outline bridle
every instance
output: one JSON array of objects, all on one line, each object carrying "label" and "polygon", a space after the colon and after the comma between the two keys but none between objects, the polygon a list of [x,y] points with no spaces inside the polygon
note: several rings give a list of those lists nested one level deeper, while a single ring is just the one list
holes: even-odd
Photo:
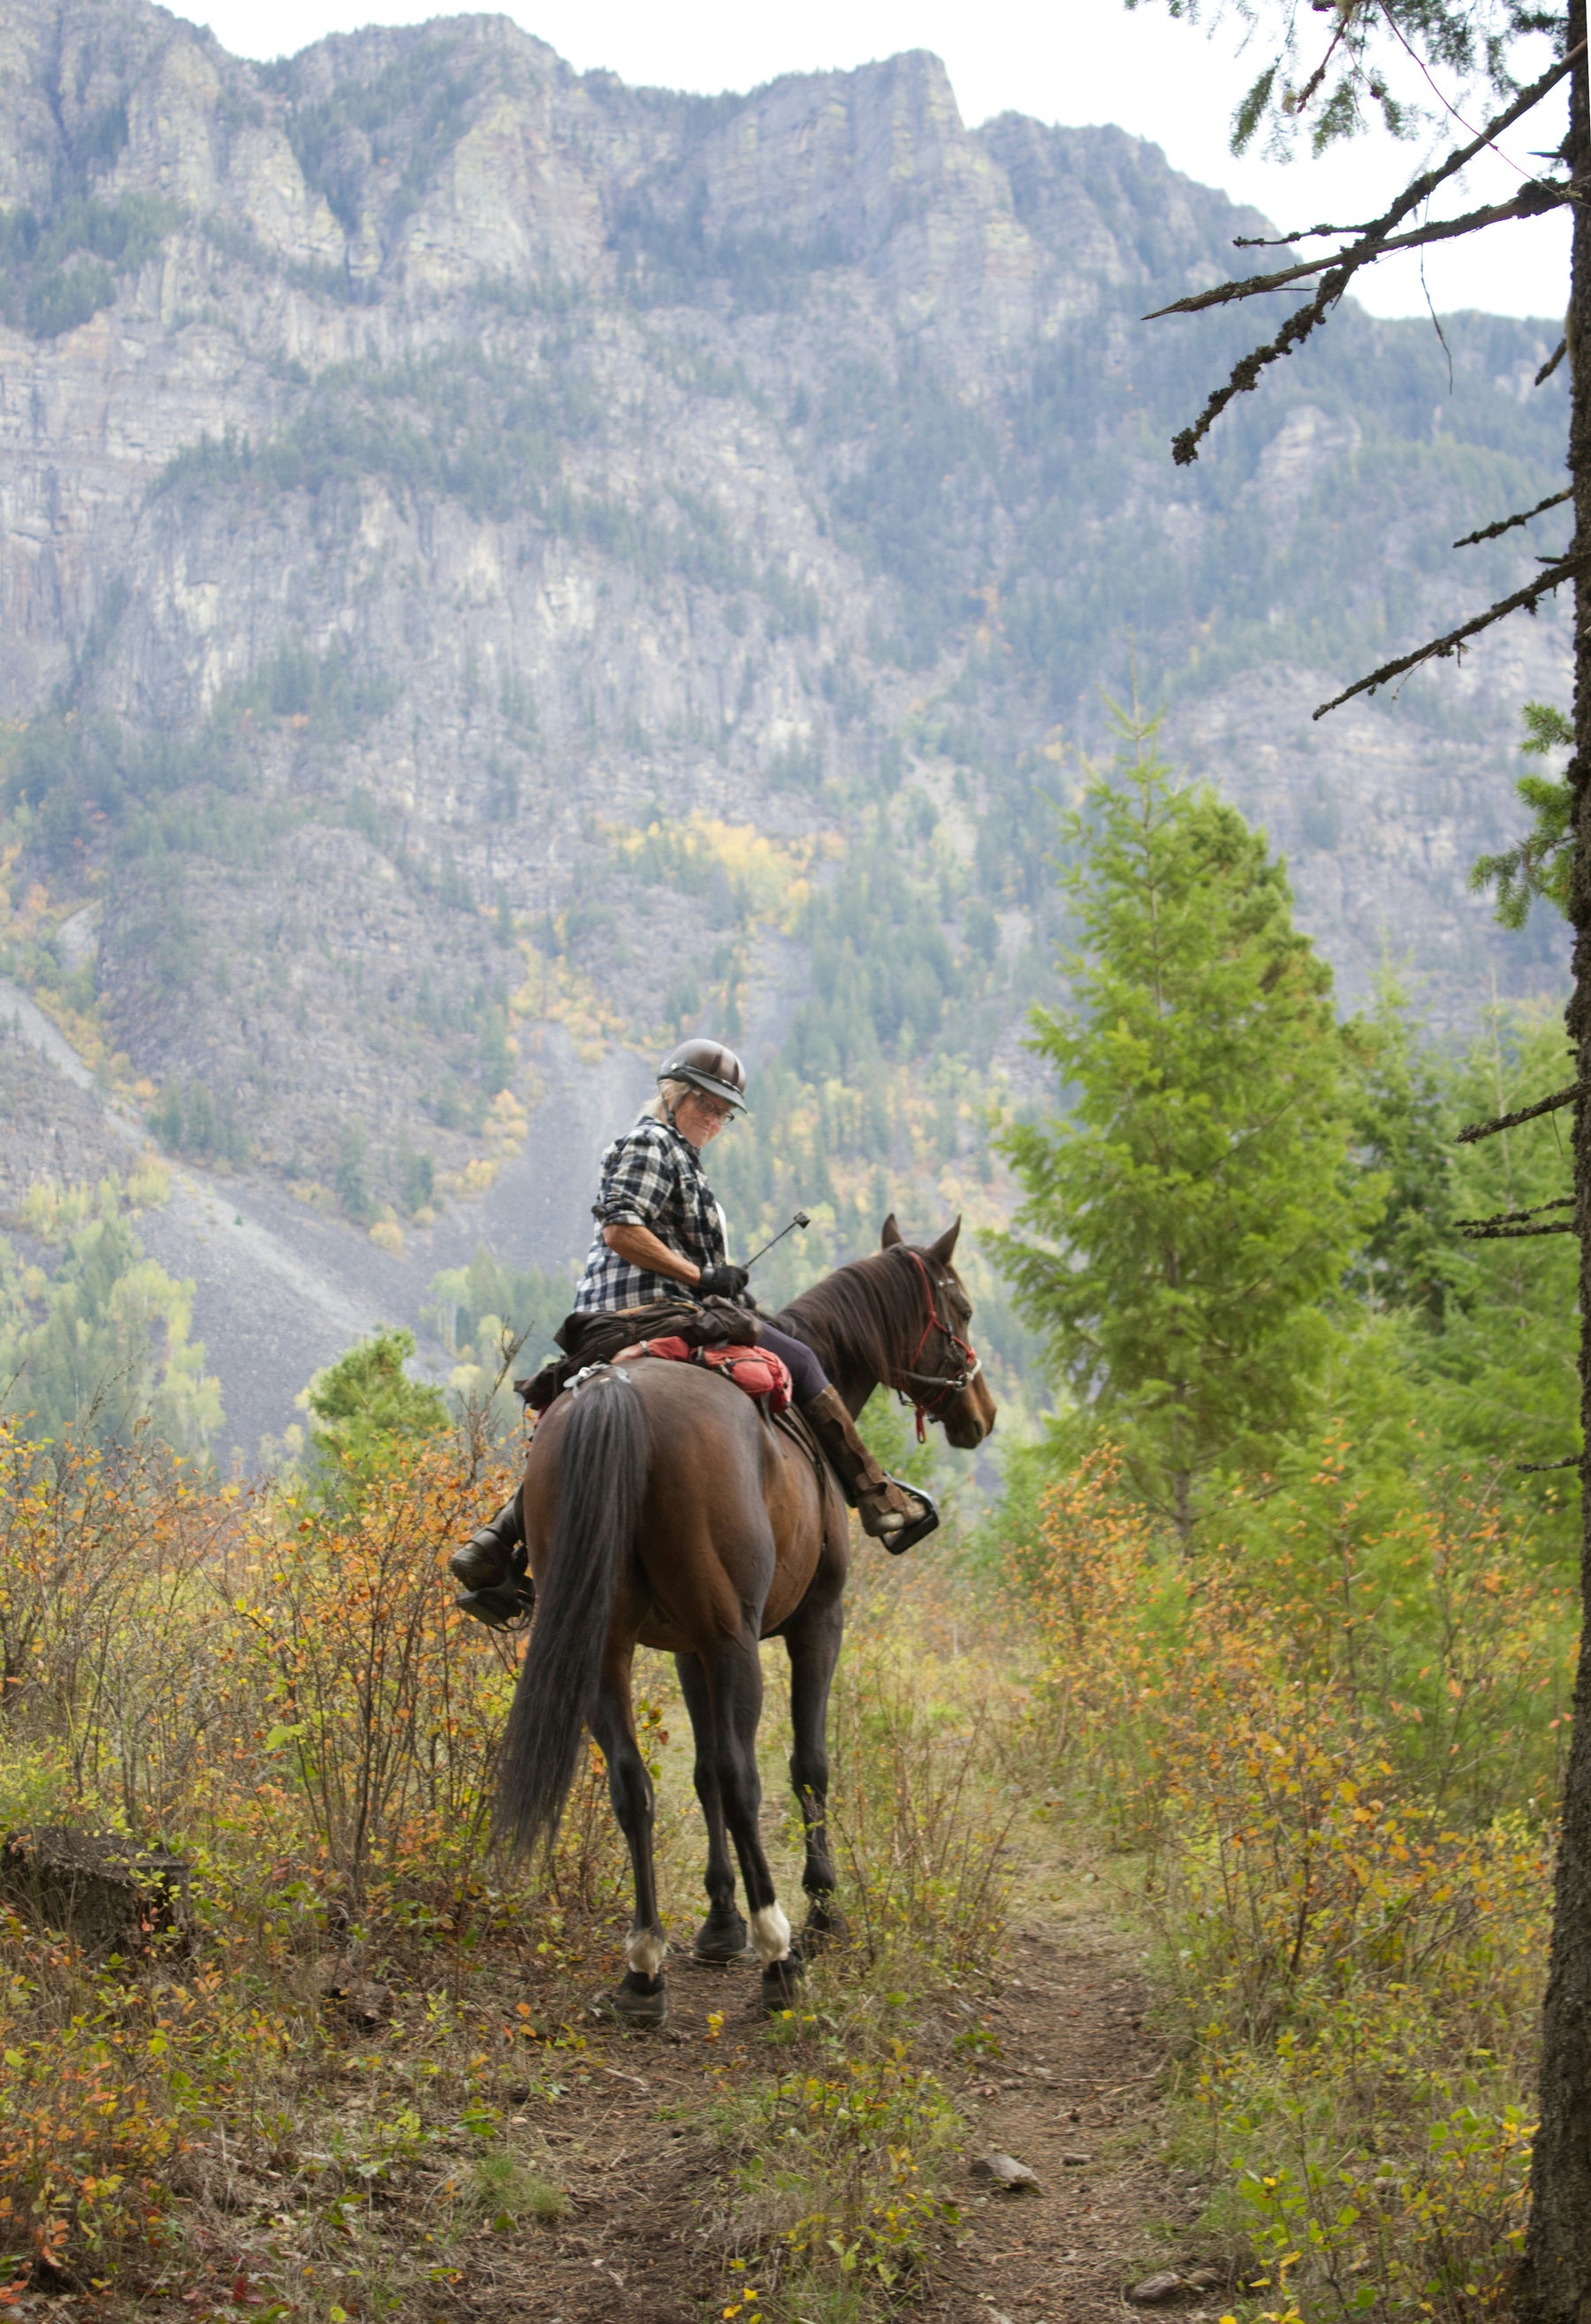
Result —
[{"label": "bridle", "polygon": [[[920,1443],[926,1440],[926,1419],[938,1416],[940,1406],[948,1399],[965,1391],[980,1374],[981,1361],[970,1342],[957,1335],[939,1312],[929,1272],[920,1256],[908,1246],[907,1254],[920,1275],[929,1314],[907,1366],[890,1377],[888,1382],[903,1405],[914,1409],[916,1437]],[[932,1333],[942,1334],[960,1366],[953,1372],[924,1373],[914,1370]],[[935,1391],[926,1397],[916,1392],[922,1387]]]}]

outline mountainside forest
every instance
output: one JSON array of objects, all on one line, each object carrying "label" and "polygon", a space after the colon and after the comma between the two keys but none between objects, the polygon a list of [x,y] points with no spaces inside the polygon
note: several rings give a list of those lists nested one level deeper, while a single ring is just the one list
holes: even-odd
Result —
[{"label": "mountainside forest", "polygon": [[[755,1117],[713,1160],[743,1250],[803,1203],[818,1222],[770,1285],[870,1243],[892,1204],[923,1230],[1007,1209],[986,1108],[1039,1086],[1022,1042],[1026,1007],[1055,984],[1057,817],[1105,726],[1102,693],[1167,706],[1167,749],[1266,827],[1347,1000],[1364,997],[1386,952],[1406,961],[1438,1028],[1470,1027],[1492,993],[1557,993],[1561,933],[1502,938],[1464,882],[1473,859],[1514,837],[1521,706],[1566,690],[1563,616],[1507,625],[1467,659],[1311,727],[1309,709],[1376,659],[1520,582],[1556,521],[1451,556],[1455,538],[1557,488],[1565,432],[1562,374],[1533,384],[1559,327],[1470,315],[1388,324],[1353,311],[1224,419],[1196,468],[1172,468],[1168,440],[1247,342],[1246,321],[1140,319],[1230,268],[1260,223],[1125,134],[1005,116],[969,132],[930,54],[706,100],[577,73],[505,19],[479,15],[333,39],[264,67],[143,0],[12,0],[0,24],[0,713],[5,805],[0,1179],[21,1266],[58,1266],[71,1223],[27,1188],[127,1174],[152,1141],[170,1175],[137,1215],[147,1250],[196,1290],[184,1317],[220,1374],[231,1443],[282,1431],[309,1371],[383,1317],[417,1325],[433,1368],[483,1360],[486,1318],[551,1316],[585,1242],[594,1156],[645,1092],[658,1046],[699,1027],[745,1045],[755,1073]],[[986,1296],[982,1323],[997,1360],[1028,1344]]]}]

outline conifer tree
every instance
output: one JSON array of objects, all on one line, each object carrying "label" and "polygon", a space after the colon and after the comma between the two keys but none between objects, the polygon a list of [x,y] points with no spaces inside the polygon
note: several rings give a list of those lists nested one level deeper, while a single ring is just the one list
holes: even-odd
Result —
[{"label": "conifer tree", "polygon": [[356,1345],[313,1378],[301,1398],[311,1416],[310,1442],[325,1472],[356,1482],[407,1443],[446,1429],[449,1420],[446,1400],[435,1386],[412,1379],[405,1367],[415,1353],[414,1335],[405,1327],[388,1327]]},{"label": "conifer tree", "polygon": [[1082,928],[1068,1007],[1034,1011],[1031,1046],[1052,1066],[1065,1095],[1057,1117],[1012,1130],[1004,1142],[1027,1195],[1000,1255],[1029,1316],[1042,1327],[1085,1420],[1119,1440],[1136,1491],[1192,1545],[1201,1480],[1216,1466],[1255,1467],[1305,1411],[1309,1390],[1328,1351],[1332,1329],[1322,1306],[1380,1204],[1382,1182],[1347,1168],[1352,1092],[1327,967],[1292,923],[1289,884],[1262,835],[1207,788],[1178,788],[1155,751],[1155,724],[1117,713],[1124,742],[1115,782],[1095,779],[1068,832],[1081,853],[1069,880]]},{"label": "conifer tree", "polygon": [[[1566,484],[1533,507],[1498,514],[1454,547],[1495,538],[1564,510],[1573,528],[1521,588],[1362,676],[1315,715],[1435,659],[1450,659],[1491,625],[1570,589],[1574,601],[1573,748],[1559,796],[1527,797],[1538,825],[1512,863],[1492,867],[1509,910],[1529,903],[1533,883],[1565,904],[1573,932],[1572,992],[1565,1017],[1577,1059],[1574,1083],[1540,1099],[1574,1103],[1572,1140],[1581,1284],[1578,1361],[1582,1448],[1591,1429],[1591,831],[1585,803],[1591,767],[1591,48],[1586,0],[1314,0],[1307,12],[1286,0],[1205,0],[1205,14],[1231,14],[1264,59],[1234,115],[1234,148],[1263,133],[1278,143],[1308,134],[1317,152],[1380,115],[1396,135],[1448,118],[1453,141],[1446,156],[1418,171],[1378,217],[1342,226],[1325,223],[1290,234],[1283,263],[1190,294],[1167,311],[1191,311],[1289,290],[1300,297],[1266,340],[1249,350],[1172,442],[1173,460],[1186,466],[1234,399],[1248,393],[1329,319],[1362,270],[1392,254],[1564,208],[1571,222],[1563,337],[1537,376],[1540,384],[1567,358],[1569,411]],[[1539,2128],[1532,2151],[1531,2217],[1512,2302],[1526,2324],[1583,2324],[1591,2311],[1591,1496],[1582,1499],[1582,1637],[1557,1870],[1551,1960],[1544,2006]],[[1534,170],[1508,157],[1520,182],[1503,198],[1455,212],[1447,208],[1470,162],[1518,124]],[[1201,14],[1200,0],[1166,0],[1171,14]]]}]

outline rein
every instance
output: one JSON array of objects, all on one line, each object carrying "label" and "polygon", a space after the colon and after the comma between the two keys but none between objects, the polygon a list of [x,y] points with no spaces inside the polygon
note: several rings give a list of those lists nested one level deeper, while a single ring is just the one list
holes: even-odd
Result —
[{"label": "rein", "polygon": [[[903,1405],[913,1408],[917,1443],[926,1442],[926,1419],[937,1416],[940,1406],[949,1397],[964,1391],[981,1372],[981,1361],[970,1342],[959,1337],[939,1314],[926,1266],[918,1252],[908,1248],[907,1254],[920,1275],[929,1314],[907,1366],[893,1375],[888,1382]],[[925,1373],[914,1370],[930,1336],[936,1331],[945,1337],[960,1365],[955,1372]],[[915,1391],[923,1387],[936,1391],[926,1398]]]}]

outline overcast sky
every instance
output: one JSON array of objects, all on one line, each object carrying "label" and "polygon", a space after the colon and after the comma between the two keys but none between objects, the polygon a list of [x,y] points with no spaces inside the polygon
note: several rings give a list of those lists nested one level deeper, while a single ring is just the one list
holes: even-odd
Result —
[{"label": "overcast sky", "polygon": [[[1259,207],[1281,227],[1369,217],[1419,164],[1423,150],[1366,138],[1319,161],[1235,161],[1226,147],[1231,106],[1262,60],[1236,52],[1237,26],[1217,26],[1211,35],[1170,17],[1153,0],[1129,14],[1118,0],[985,0],[976,7],[939,0],[809,0],[794,11],[707,0],[514,0],[505,12],[581,70],[606,67],[630,82],[706,92],[747,89],[788,72],[846,68],[911,48],[930,48],[945,60],[966,121],[974,125],[1005,109],[1069,125],[1110,122],[1161,144],[1176,168]],[[1426,284],[1438,312],[1463,307],[1545,317],[1562,313],[1567,295],[1568,223],[1565,211],[1546,219],[1503,225],[1460,245],[1434,248],[1426,262]],[[365,22],[413,23],[439,14],[423,0],[216,0],[177,11],[209,25],[233,51],[260,59],[292,52],[330,32],[353,30]],[[1509,159],[1475,166],[1462,187],[1462,205],[1506,198],[1532,166],[1531,148],[1549,148],[1561,133],[1561,105],[1551,99],[1503,143]],[[1416,261],[1387,261],[1355,286],[1365,304],[1379,314],[1424,314],[1427,305]]]}]

